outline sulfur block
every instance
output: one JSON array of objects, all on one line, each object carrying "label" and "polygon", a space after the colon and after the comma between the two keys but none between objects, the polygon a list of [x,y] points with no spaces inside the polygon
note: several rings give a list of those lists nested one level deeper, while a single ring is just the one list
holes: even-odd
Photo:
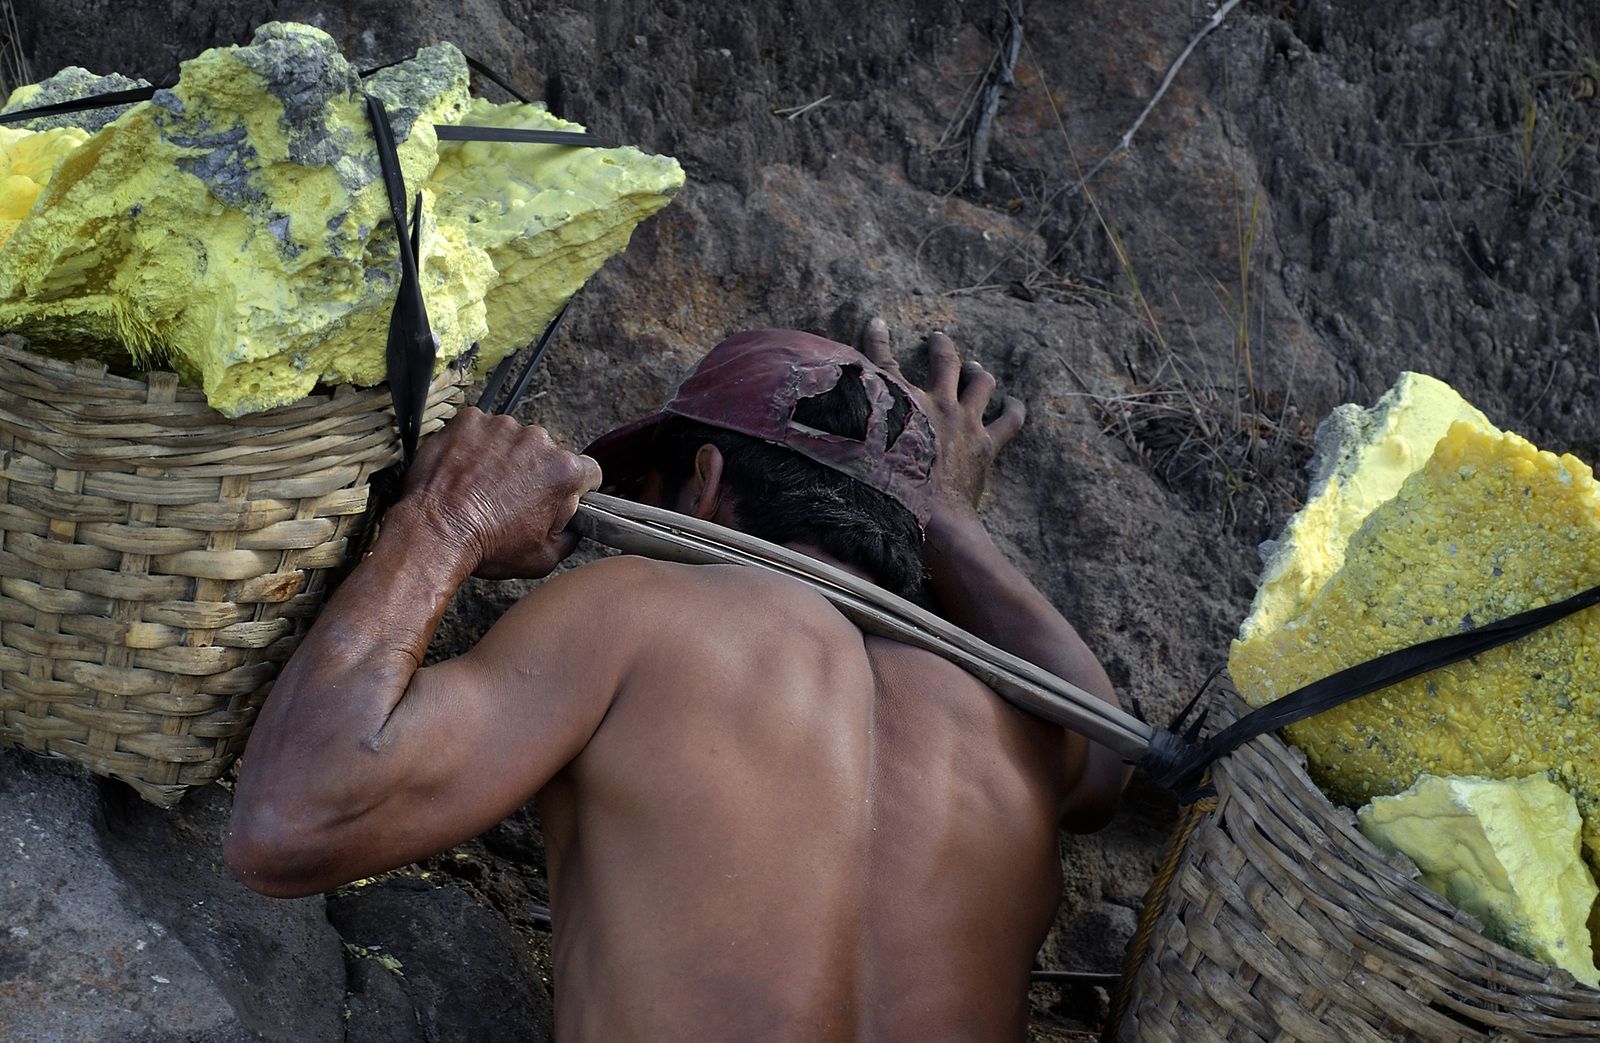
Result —
[{"label": "sulfur block", "polygon": [[[311,27],[272,23],[259,28],[250,46],[213,49],[184,64],[178,85],[132,108],[64,158],[31,212],[0,250],[0,325],[62,355],[92,354],[127,367],[128,355],[169,364],[205,389],[213,405],[231,416],[296,400],[322,380],[382,381],[367,359],[383,356],[389,305],[399,278],[398,252],[358,78],[327,35]],[[477,295],[477,288],[455,295],[425,284],[429,308],[446,340],[445,359],[463,351],[482,330],[460,327],[454,298]],[[466,68],[458,52],[442,44],[461,71],[454,88],[458,110],[466,106]],[[432,165],[412,162],[417,185]],[[418,120],[414,133],[433,136]]]},{"label": "sulfur block", "polygon": [[1357,812],[1360,830],[1386,852],[1402,851],[1421,869],[1421,882],[1483,923],[1487,935],[1539,961],[1566,969],[1584,984],[1600,989],[1588,921],[1600,892],[1580,853],[1580,816],[1571,794],[1541,774],[1514,780],[1425,776],[1398,795],[1377,797]]},{"label": "sulfur block", "polygon": [[1261,544],[1263,572],[1250,612],[1241,629],[1242,640],[1274,630],[1297,615],[1343,563],[1349,539],[1375,507],[1394,496],[1403,481],[1423,466],[1452,423],[1465,420],[1485,431],[1498,433],[1484,415],[1443,382],[1423,374],[1405,372],[1370,410],[1350,403],[1338,407],[1319,425],[1315,435],[1316,451],[1308,467],[1311,479],[1306,505],[1290,519],[1279,539]]},{"label": "sulfur block", "polygon": [[[487,253],[496,268],[484,299],[488,331],[481,343],[480,366],[490,366],[535,337],[606,258],[623,249],[637,224],[666,205],[684,182],[684,172],[671,157],[648,155],[635,148],[592,149],[496,142],[445,142],[439,146],[439,163],[427,185],[435,194],[438,221],[459,231],[468,244]],[[582,126],[556,118],[538,104],[494,105],[476,98],[464,122],[476,125],[525,129],[582,130]]]},{"label": "sulfur block", "polygon": [[[69,66],[40,83],[19,86],[11,93],[1,113],[7,113],[100,95],[151,86],[147,80],[131,78],[115,73],[101,77],[80,67]],[[36,131],[72,127],[91,133],[112,122],[132,106],[124,104],[30,119],[10,126]]]},{"label": "sulfur block", "polygon": [[[1600,582],[1600,496],[1589,467],[1575,458],[1542,452],[1515,434],[1492,434],[1467,423],[1455,423],[1423,468],[1407,479],[1394,497],[1374,508],[1349,542],[1344,563],[1300,614],[1279,629],[1235,642],[1229,664],[1238,691],[1254,706],[1262,705],[1329,674],[1387,652],[1560,600]],[[1311,771],[1332,799],[1353,805],[1400,791],[1424,774],[1518,778],[1541,772],[1573,794],[1583,821],[1583,840],[1591,863],[1600,865],[1600,611],[1586,609],[1509,645],[1368,695],[1287,728],[1288,738],[1307,752]]]},{"label": "sulfur block", "polygon": [[132,107],[65,156],[0,251],[0,329],[22,333],[39,349],[66,357],[93,355],[124,369],[153,362],[170,366],[205,390],[211,404],[230,417],[293,402],[320,384],[383,382],[388,326],[400,279],[399,248],[362,91],[384,100],[397,143],[409,206],[420,195],[420,281],[441,367],[482,342],[489,361],[536,336],[551,314],[607,256],[623,247],[636,222],[666,203],[683,178],[675,161],[630,150],[521,145],[440,147],[434,127],[472,118],[504,126],[558,125],[537,107],[473,103],[466,60],[451,44],[439,44],[361,81],[326,34],[309,26],[273,22],[260,28],[250,46],[213,49],[184,64],[178,85]]},{"label": "sulfur block", "polygon": [[42,131],[36,131],[0,126],[0,247],[32,208],[62,158],[87,140],[88,134],[80,128],[65,126]]}]

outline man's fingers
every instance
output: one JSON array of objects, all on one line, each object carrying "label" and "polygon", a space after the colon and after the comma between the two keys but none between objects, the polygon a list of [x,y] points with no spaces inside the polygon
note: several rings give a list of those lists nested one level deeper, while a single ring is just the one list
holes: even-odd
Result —
[{"label": "man's fingers", "polygon": [[962,364],[961,371],[964,382],[958,401],[964,406],[975,407],[981,412],[986,406],[996,386],[995,378],[976,360],[968,360]]},{"label": "man's fingers", "polygon": [[603,482],[602,470],[598,462],[594,459],[586,455],[578,455],[578,459],[582,473],[580,494],[599,490]]},{"label": "man's fingers", "polygon": [[998,417],[985,428],[991,438],[993,447],[997,451],[1015,435],[1022,427],[1026,417],[1026,407],[1022,400],[1013,396],[1006,396],[1003,409]]},{"label": "man's fingers", "polygon": [[895,375],[899,375],[899,367],[890,347],[890,333],[885,319],[875,315],[868,323],[862,336],[862,351],[870,360],[881,368]]},{"label": "man's fingers", "polygon": [[929,393],[955,398],[957,394],[960,369],[960,361],[954,342],[944,334],[936,331],[928,335],[927,343],[929,362]]}]

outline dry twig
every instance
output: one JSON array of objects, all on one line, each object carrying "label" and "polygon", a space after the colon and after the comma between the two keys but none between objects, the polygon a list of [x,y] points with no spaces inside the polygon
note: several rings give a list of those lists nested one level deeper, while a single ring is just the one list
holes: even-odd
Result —
[{"label": "dry twig", "polygon": [[998,64],[993,78],[982,93],[982,105],[975,124],[969,158],[970,179],[973,187],[979,190],[986,188],[984,172],[992,129],[1004,89],[1014,84],[1014,71],[1022,39],[1022,0],[1015,0],[1015,7],[1007,0],[1006,7],[1009,23],[1006,33],[1000,44]]},{"label": "dry twig", "polygon": [[803,105],[787,108],[782,108],[770,110],[773,116],[791,121],[819,107],[831,99],[831,93]]},{"label": "dry twig", "polygon": [[1129,148],[1134,135],[1159,102],[1192,52],[1203,38],[1220,25],[1240,0],[1226,0],[1191,39],[1169,68],[1158,89],[1134,122],[1115,146],[1083,175],[1076,186],[1067,193],[1069,197],[1078,191],[1114,157]]},{"label": "dry twig", "polygon": [[0,56],[0,105],[7,101],[12,90],[21,85],[33,82],[33,78],[21,44],[21,36],[12,0],[0,0]]},{"label": "dry twig", "polygon": [[956,108],[956,113],[947,124],[936,144],[932,148],[933,152],[960,146],[960,142],[950,142],[951,135],[964,125],[974,105],[982,93],[982,85],[991,74],[998,56],[991,56],[989,64],[964,87]]}]

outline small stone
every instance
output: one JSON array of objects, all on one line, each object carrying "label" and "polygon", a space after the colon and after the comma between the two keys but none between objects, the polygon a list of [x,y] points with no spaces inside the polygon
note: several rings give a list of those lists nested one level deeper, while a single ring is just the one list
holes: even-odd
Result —
[{"label": "small stone", "polygon": [[221,862],[220,847],[229,812],[228,796],[218,787],[199,788],[176,810],[162,810],[141,802],[128,788],[98,780],[76,764],[39,759],[18,750],[0,749],[0,838],[27,837],[26,858],[0,856],[5,872],[0,893],[0,986],[0,1039],[21,1041],[94,1040],[115,1043],[157,1039],[313,1041],[340,1039],[343,980],[338,936],[328,924],[323,898],[275,901],[241,887]]}]

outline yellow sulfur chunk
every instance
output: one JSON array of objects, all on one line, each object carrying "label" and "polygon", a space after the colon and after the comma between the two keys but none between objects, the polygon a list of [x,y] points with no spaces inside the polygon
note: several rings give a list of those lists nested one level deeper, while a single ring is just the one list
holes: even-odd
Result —
[{"label": "yellow sulfur chunk", "polygon": [[37,349],[71,357],[92,354],[114,364],[162,362],[203,387],[212,406],[231,417],[293,402],[321,383],[377,384],[385,380],[388,328],[400,278],[399,246],[362,91],[383,100],[396,138],[409,211],[420,194],[420,284],[441,367],[481,342],[517,346],[537,336],[544,321],[610,253],[622,249],[636,221],[664,204],[683,179],[675,161],[626,149],[597,150],[518,144],[492,146],[483,156],[504,170],[469,170],[455,160],[441,171],[435,124],[458,124],[470,109],[485,122],[537,126],[551,118],[526,106],[472,106],[466,59],[449,43],[425,48],[414,58],[361,79],[320,29],[291,23],[268,23],[248,46],[213,49],[184,64],[178,85],[132,107],[69,154],[0,252],[0,329],[28,335]]},{"label": "yellow sulfur chunk", "polygon": [[[496,271],[484,299],[488,330],[481,343],[479,367],[489,367],[536,336],[608,256],[623,250],[636,224],[665,206],[685,181],[681,167],[669,157],[647,155],[634,148],[593,149],[497,142],[445,142],[438,147],[439,163],[427,185],[435,194],[438,219],[491,258]],[[542,105],[494,105],[476,98],[463,122],[475,125],[526,129],[583,130],[581,126],[551,116]]]},{"label": "yellow sulfur chunk", "polygon": [[39,132],[0,126],[0,247],[7,240],[47,185],[58,162],[87,139],[88,133],[76,127],[64,127]]},{"label": "yellow sulfur chunk", "polygon": [[[1297,617],[1275,631],[1235,642],[1229,665],[1239,692],[1258,707],[1313,681],[1386,652],[1500,619],[1600,584],[1600,497],[1589,468],[1576,458],[1541,452],[1515,434],[1494,435],[1457,422],[1422,469],[1405,481],[1396,496],[1374,509],[1349,543],[1344,564]],[[1591,863],[1600,865],[1600,606],[1584,610],[1509,645],[1336,707],[1287,729],[1288,738],[1307,752],[1313,773],[1332,799],[1354,805],[1410,786],[1423,774],[1516,778],[1543,771],[1573,794],[1583,821],[1583,837]]]},{"label": "yellow sulfur chunk", "polygon": [[1241,640],[1273,631],[1297,615],[1344,562],[1346,544],[1370,511],[1395,495],[1404,479],[1422,467],[1453,422],[1468,421],[1489,432],[1497,431],[1482,414],[1445,383],[1428,375],[1406,372],[1369,411],[1350,403],[1337,407],[1316,431],[1317,452],[1311,464],[1312,477],[1306,505],[1290,519],[1278,540],[1262,544],[1263,572],[1249,616],[1241,626]]},{"label": "yellow sulfur chunk", "polygon": [[[215,407],[232,416],[299,399],[320,380],[382,380],[382,372],[360,364],[384,351],[389,306],[398,278],[398,246],[381,180],[358,77],[327,34],[307,26],[271,22],[257,30],[251,46],[212,49],[184,63],[178,85],[127,111],[64,158],[38,202],[0,251],[0,327],[28,335],[38,349],[73,356],[89,353],[126,367],[129,359],[164,362],[203,387]],[[436,73],[425,82],[413,82],[413,104],[392,119],[409,179],[419,184],[433,164],[432,127],[416,113],[427,107],[458,115],[467,105],[468,71],[458,52],[443,44],[404,64]],[[427,304],[446,340],[445,359],[464,351],[479,330],[458,330],[456,300],[424,284]],[[392,86],[407,73],[397,67],[374,76]]]},{"label": "yellow sulfur chunk", "polygon": [[1541,774],[1514,781],[1477,778],[1446,778],[1424,775],[1414,786],[1395,796],[1378,796],[1358,812],[1359,829],[1386,852],[1402,851],[1421,869],[1421,882],[1484,924],[1486,934],[1542,962],[1566,969],[1587,986],[1600,987],[1587,920],[1600,892],[1580,855],[1578,810],[1570,794]]}]

